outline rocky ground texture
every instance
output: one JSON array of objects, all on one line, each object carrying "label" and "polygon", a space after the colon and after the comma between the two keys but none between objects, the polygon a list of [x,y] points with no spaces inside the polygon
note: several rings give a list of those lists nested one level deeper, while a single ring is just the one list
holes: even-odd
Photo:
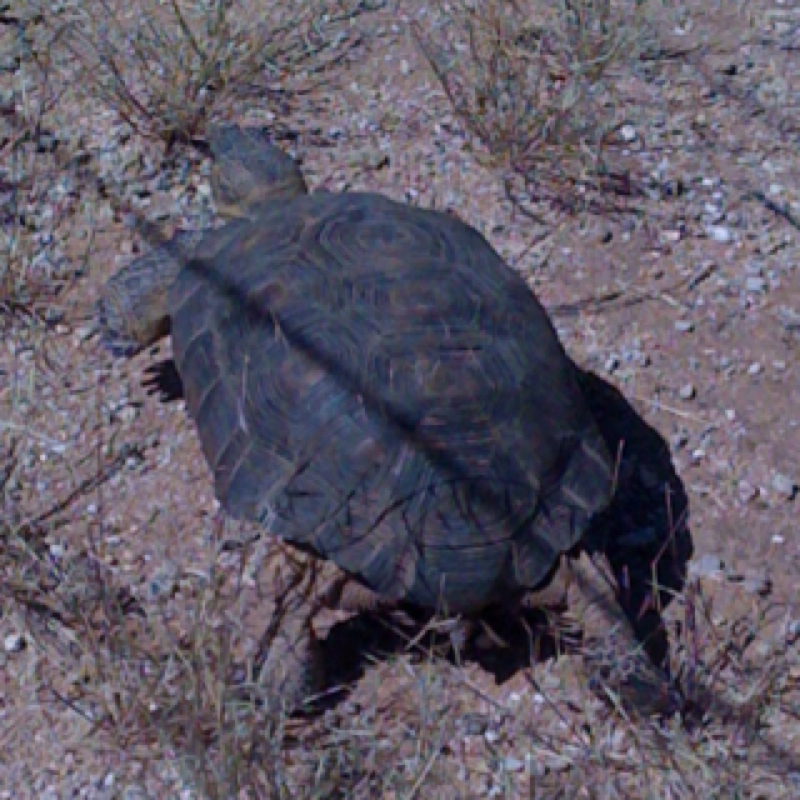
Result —
[{"label": "rocky ground texture", "polygon": [[[185,23],[214,37],[222,29],[216,3],[0,2],[0,486],[0,798],[289,797],[800,797],[800,535],[800,155],[800,11],[789,2],[651,4],[653,17],[641,29],[646,46],[612,70],[617,163],[638,177],[637,188],[572,206],[532,192],[520,208],[503,187],[509,162],[487,149],[453,107],[412,34],[411,22],[436,43],[452,6],[409,0],[343,4],[332,20],[317,14],[281,29],[279,4],[269,54],[255,70],[230,70],[230,82],[180,83],[197,64],[157,38]],[[207,158],[178,133],[201,135],[207,118],[270,125],[279,142],[300,159],[312,189],[369,189],[419,205],[448,209],[480,230],[527,280],[551,313],[568,350],[580,364],[612,382],[668,443],[690,498],[695,551],[689,588],[669,609],[677,669],[692,700],[692,712],[666,721],[640,719],[597,699],[580,681],[573,656],[541,659],[502,682],[478,664],[453,665],[418,647],[360,670],[345,697],[313,717],[285,721],[228,693],[232,656],[252,652],[271,606],[277,574],[288,571],[284,550],[220,516],[194,432],[179,404],[162,405],[141,386],[145,368],[169,349],[116,364],[92,336],[93,304],[111,272],[151,245],[140,235],[142,218],[165,230],[214,222]],[[245,42],[270,20],[259,2],[226,3],[226,41]],[[136,34],[174,69],[174,82],[137,62]],[[235,65],[238,50],[220,48],[212,62]],[[130,69],[126,94],[107,65]],[[291,59],[292,73],[273,69],[282,57]]]}]

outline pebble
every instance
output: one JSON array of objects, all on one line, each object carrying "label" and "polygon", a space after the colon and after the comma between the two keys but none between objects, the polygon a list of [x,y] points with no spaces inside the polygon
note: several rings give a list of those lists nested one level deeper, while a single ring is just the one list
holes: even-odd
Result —
[{"label": "pebble", "polygon": [[177,568],[171,564],[167,564],[156,571],[149,582],[146,585],[146,589],[151,600],[170,596],[177,589],[179,574]]},{"label": "pebble", "polygon": [[52,558],[58,561],[64,558],[66,550],[63,544],[59,542],[52,542],[49,546],[49,551]]},{"label": "pebble", "polygon": [[513,756],[509,756],[505,758],[504,764],[506,771],[512,773],[521,771],[524,767],[524,762],[518,759]]},{"label": "pebble", "polygon": [[757,498],[759,493],[757,488],[746,481],[741,481],[737,488],[737,492],[740,502],[745,505],[751,502]]},{"label": "pebble", "polygon": [[709,577],[718,578],[725,574],[725,566],[723,561],[717,554],[705,554],[690,562],[689,569],[691,575],[698,577]]},{"label": "pebble", "polygon": [[685,448],[689,441],[689,433],[683,429],[674,433],[671,437],[671,442],[673,449],[678,450]]},{"label": "pebble", "polygon": [[16,97],[13,90],[0,90],[0,112],[14,112],[16,105]]},{"label": "pebble", "polygon": [[124,422],[130,424],[137,417],[139,410],[135,405],[127,405],[118,412],[119,419]]},{"label": "pebble", "polygon": [[720,242],[730,242],[732,238],[731,231],[727,227],[719,225],[713,225],[708,227],[707,231],[709,236],[715,241]]},{"label": "pebble", "polygon": [[763,276],[763,265],[758,262],[748,262],[744,267],[746,274],[752,276]]},{"label": "pebble", "polygon": [[792,479],[784,474],[776,472],[772,479],[772,488],[781,496],[787,500],[792,500],[796,495],[798,488]]},{"label": "pebble", "polygon": [[768,574],[763,570],[758,572],[748,573],[744,578],[742,582],[742,587],[748,592],[763,597],[768,596],[772,590],[772,582]]},{"label": "pebble", "polygon": [[750,292],[761,292],[765,291],[767,285],[765,280],[760,277],[752,276],[745,279],[745,289]]},{"label": "pebble", "polygon": [[674,324],[675,330],[679,332],[684,333],[692,332],[694,329],[694,323],[689,320],[677,320]]},{"label": "pebble", "polygon": [[490,721],[487,715],[477,712],[472,712],[464,715],[461,719],[461,724],[464,735],[485,735],[488,730]]},{"label": "pebble", "polygon": [[610,374],[612,373],[619,367],[620,363],[619,357],[615,355],[611,355],[606,361],[604,365],[606,372]]},{"label": "pebble", "polygon": [[93,337],[96,331],[96,327],[93,325],[81,325],[75,328],[74,331],[75,337],[80,341],[86,341]]},{"label": "pebble", "polygon": [[636,140],[637,136],[636,130],[631,124],[626,124],[621,127],[620,132],[622,138],[625,142],[630,143]]},{"label": "pebble", "polygon": [[12,653],[21,652],[25,647],[25,639],[23,635],[18,633],[12,633],[4,637],[4,648],[7,653]]},{"label": "pebble", "polygon": [[690,400],[694,398],[696,394],[696,388],[691,384],[686,384],[680,388],[679,393],[680,398],[684,400]]}]

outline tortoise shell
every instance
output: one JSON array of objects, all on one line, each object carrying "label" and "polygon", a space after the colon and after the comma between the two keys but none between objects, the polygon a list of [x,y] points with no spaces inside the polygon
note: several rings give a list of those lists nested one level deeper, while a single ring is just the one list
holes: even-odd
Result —
[{"label": "tortoise shell", "polygon": [[321,194],[289,196],[260,208],[257,218],[234,221],[211,233],[171,286],[169,300],[174,357],[222,506],[234,517],[260,521],[271,533],[330,560],[386,599],[456,613],[479,610],[544,582],[560,555],[580,541],[592,516],[609,506],[614,467],[579,386],[575,366],[567,356],[546,313],[527,286],[475,229],[444,213],[406,206],[378,194]]}]

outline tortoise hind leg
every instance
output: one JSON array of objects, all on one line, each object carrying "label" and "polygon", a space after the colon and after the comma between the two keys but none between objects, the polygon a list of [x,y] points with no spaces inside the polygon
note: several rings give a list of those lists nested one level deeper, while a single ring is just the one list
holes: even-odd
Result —
[{"label": "tortoise hind leg", "polygon": [[376,592],[361,584],[351,577],[345,574],[337,574],[334,580],[327,586],[322,595],[320,605],[329,608],[342,611],[355,613],[376,611],[390,607],[391,603]]},{"label": "tortoise hind leg", "polygon": [[[562,567],[566,574],[570,610],[577,612],[585,632],[583,647],[584,662],[589,674],[589,684],[593,691],[607,696],[610,689],[626,707],[636,709],[645,714],[668,714],[680,709],[683,703],[680,690],[671,679],[663,664],[655,662],[648,653],[647,643],[640,641],[643,629],[637,620],[635,632],[632,623],[619,604],[610,581],[599,563],[594,562],[586,553],[577,558],[564,558]],[[659,614],[652,608],[646,611],[649,631],[658,637],[666,637]],[[654,649],[661,651],[664,646],[660,644]]]},{"label": "tortoise hind leg", "polygon": [[303,709],[311,698],[323,691],[325,682],[325,670],[322,650],[313,630],[311,612],[295,609],[285,615],[278,611],[262,641],[256,660],[256,681],[263,692],[270,708],[291,714]]}]

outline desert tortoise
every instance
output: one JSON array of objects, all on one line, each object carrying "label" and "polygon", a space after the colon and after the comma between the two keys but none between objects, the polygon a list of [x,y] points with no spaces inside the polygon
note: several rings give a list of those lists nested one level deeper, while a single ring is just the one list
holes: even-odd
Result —
[{"label": "desert tortoise", "polygon": [[[335,563],[356,589],[352,596],[470,616],[490,606],[515,604],[522,595],[549,582],[563,555],[583,544],[594,550],[603,544],[584,541],[592,519],[607,507],[613,494],[614,464],[579,387],[577,374],[543,308],[526,285],[476,230],[445,213],[412,207],[373,193],[308,193],[300,168],[259,130],[232,126],[216,129],[210,138],[214,162],[212,184],[217,207],[230,221],[211,232],[185,232],[122,269],[107,283],[97,309],[105,344],[117,355],[132,355],[171,332],[175,362],[221,505],[233,517],[260,521],[274,535]],[[300,659],[315,651],[308,628],[301,624],[290,630]],[[641,629],[637,608],[624,608],[629,620]],[[283,673],[301,673],[284,663]]]}]

